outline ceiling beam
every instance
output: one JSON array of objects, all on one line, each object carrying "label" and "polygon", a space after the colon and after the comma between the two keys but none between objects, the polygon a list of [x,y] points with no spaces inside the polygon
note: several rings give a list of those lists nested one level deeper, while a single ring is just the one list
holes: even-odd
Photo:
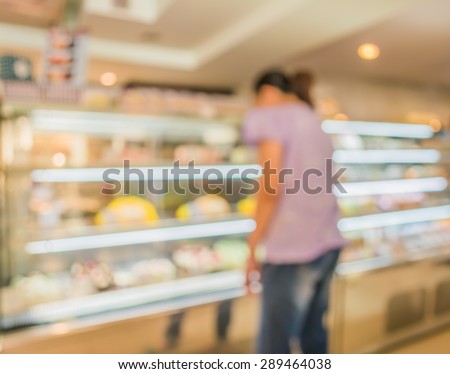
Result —
[{"label": "ceiling beam", "polygon": [[248,16],[242,19],[216,34],[211,37],[195,49],[199,66],[203,65],[252,37],[262,32],[273,24],[292,12],[297,10],[306,3],[316,0],[274,0],[268,3],[265,3],[258,8]]},{"label": "ceiling beam", "polygon": [[[91,37],[88,43],[88,49],[89,57],[158,67],[188,71],[195,69],[198,65],[198,59],[194,52],[184,49],[169,48],[139,43],[135,43],[121,42],[107,39]],[[43,51],[45,49],[47,40],[47,34],[46,30],[32,27],[0,23],[0,45],[5,47]]]}]

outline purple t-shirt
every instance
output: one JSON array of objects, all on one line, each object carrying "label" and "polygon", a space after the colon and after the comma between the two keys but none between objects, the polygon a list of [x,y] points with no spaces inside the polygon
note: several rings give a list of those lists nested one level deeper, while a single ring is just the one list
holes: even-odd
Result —
[{"label": "purple t-shirt", "polygon": [[[339,212],[335,196],[326,191],[326,169],[327,159],[332,160],[333,148],[330,139],[321,129],[321,122],[317,115],[306,105],[293,103],[275,107],[255,108],[247,113],[243,129],[243,139],[249,145],[256,145],[262,141],[267,140],[279,142],[283,148],[283,169],[290,170],[281,186],[281,193],[274,217],[263,242],[266,250],[266,262],[274,264],[284,264],[307,263],[319,257],[327,251],[338,249],[346,244],[337,227],[337,222],[339,218]],[[317,187],[322,188],[322,192],[318,192]],[[300,180],[300,189],[296,187]],[[307,178],[307,173],[313,173]]]}]

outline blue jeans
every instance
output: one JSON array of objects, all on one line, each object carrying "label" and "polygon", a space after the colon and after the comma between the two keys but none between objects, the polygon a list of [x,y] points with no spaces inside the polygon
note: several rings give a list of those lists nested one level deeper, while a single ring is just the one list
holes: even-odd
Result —
[{"label": "blue jeans", "polygon": [[298,342],[303,353],[310,354],[322,354],[327,353],[327,332],[323,323],[323,317],[328,307],[329,285],[339,256],[340,250],[333,250],[307,264],[282,265],[264,264],[262,272],[263,281],[262,302],[262,311],[257,349],[257,353],[284,354],[291,353],[292,343]]}]

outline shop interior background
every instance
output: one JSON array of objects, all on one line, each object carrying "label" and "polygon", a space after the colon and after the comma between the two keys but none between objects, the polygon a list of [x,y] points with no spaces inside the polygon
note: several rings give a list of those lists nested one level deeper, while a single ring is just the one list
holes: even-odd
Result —
[{"label": "shop interior background", "polygon": [[[315,75],[314,99],[321,118],[329,121],[333,143],[350,171],[344,182],[353,188],[354,196],[339,198],[343,218],[340,226],[351,241],[336,272],[327,321],[331,336],[331,353],[401,352],[408,353],[450,353],[450,196],[448,188],[450,152],[450,2],[446,0],[209,0],[106,0],[96,1],[56,0],[0,0],[1,153],[0,192],[1,347],[5,353],[251,353],[257,328],[258,296],[245,296],[242,271],[246,255],[245,236],[253,229],[251,196],[143,196],[108,198],[101,195],[101,169],[121,165],[124,158],[141,167],[158,167],[195,158],[198,165],[247,168],[256,163],[255,154],[240,142],[242,119],[252,102],[252,81],[262,70],[276,66],[289,72],[310,71]],[[361,53],[361,45],[374,44],[380,54],[375,58]],[[367,150],[379,151],[380,162],[367,159]],[[380,137],[380,121],[391,124]],[[364,122],[365,134],[353,121]],[[427,135],[415,137],[418,127]]]}]

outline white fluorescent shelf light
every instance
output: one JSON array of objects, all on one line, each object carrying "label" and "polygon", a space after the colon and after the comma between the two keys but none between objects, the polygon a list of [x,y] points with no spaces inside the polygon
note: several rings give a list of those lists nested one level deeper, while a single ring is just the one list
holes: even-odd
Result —
[{"label": "white fluorescent shelf light", "polygon": [[[261,166],[256,164],[248,164],[246,165],[230,165],[186,166],[181,166],[176,168],[172,166],[155,167],[151,166],[145,167],[136,167],[130,166],[129,171],[129,175],[125,179],[125,170],[123,167],[111,168],[91,168],[57,169],[39,169],[32,171],[31,178],[33,182],[56,183],[81,182],[105,182],[109,183],[126,181],[135,182],[142,180],[147,181],[193,180],[250,179],[257,179],[261,174]],[[142,175],[143,179],[138,175]],[[177,173],[176,178],[174,173]]]},{"label": "white fluorescent shelf light", "polygon": [[404,124],[398,123],[376,122],[350,121],[327,120],[323,122],[322,127],[323,131],[329,134],[352,134],[370,136],[388,137],[409,138],[424,139],[433,137],[434,132],[429,125],[419,124]]},{"label": "white fluorescent shelf light", "polygon": [[197,238],[213,237],[217,236],[237,234],[244,234],[252,232],[256,226],[255,220],[250,219],[242,219],[238,220],[197,224],[193,224],[182,226],[158,228],[135,231],[93,235],[55,239],[31,242],[26,244],[25,249],[29,254],[40,254],[75,251],[143,244],[167,241],[172,241]]},{"label": "white fluorescent shelf light", "polygon": [[395,194],[426,192],[439,192],[444,191],[448,188],[448,183],[446,179],[442,177],[435,177],[431,178],[406,179],[394,180],[377,181],[363,182],[355,182],[343,183],[341,184],[345,192],[341,192],[335,185],[333,188],[334,194],[339,197],[364,196],[376,195]]},{"label": "white fluorescent shelf light", "polygon": [[34,129],[38,131],[51,132],[81,133],[102,136],[120,135],[126,138],[137,139],[150,136],[168,136],[180,138],[191,137],[202,138],[206,130],[215,129],[220,129],[229,130],[230,126],[226,124],[197,119],[162,116],[131,115],[116,113],[84,112],[36,109],[31,112],[31,121]]},{"label": "white fluorescent shelf light", "polygon": [[450,205],[444,205],[446,206],[433,207],[410,210],[392,212],[355,217],[343,218],[338,221],[338,228],[343,232],[347,232],[361,230],[407,224],[439,220],[450,219]]},{"label": "white fluorescent shelf light", "polygon": [[382,164],[386,163],[397,164],[427,164],[438,163],[441,159],[441,155],[439,151],[432,149],[419,149],[417,150],[338,150],[333,153],[333,159],[336,163],[343,164]]}]

